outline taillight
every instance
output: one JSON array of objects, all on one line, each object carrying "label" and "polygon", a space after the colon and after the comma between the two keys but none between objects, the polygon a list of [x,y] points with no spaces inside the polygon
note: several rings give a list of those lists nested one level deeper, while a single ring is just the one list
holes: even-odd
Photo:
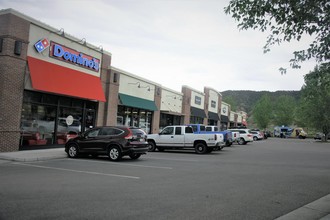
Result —
[{"label": "taillight", "polygon": [[251,134],[246,135],[249,137],[253,137],[253,135]]},{"label": "taillight", "polygon": [[125,137],[125,139],[132,139],[133,137],[132,131],[129,129],[128,128],[128,133]]}]

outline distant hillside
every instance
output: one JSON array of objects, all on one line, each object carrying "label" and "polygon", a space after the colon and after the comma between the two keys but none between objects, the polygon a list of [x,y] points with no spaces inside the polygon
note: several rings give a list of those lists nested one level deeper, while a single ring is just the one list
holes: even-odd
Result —
[{"label": "distant hillside", "polygon": [[277,98],[282,95],[292,96],[295,100],[299,100],[300,95],[300,91],[278,91],[274,92],[264,91],[260,91],[240,90],[229,90],[221,92],[223,100],[224,101],[228,100],[229,99],[234,101],[234,105],[236,105],[236,111],[244,111],[248,113],[250,113],[256,103],[264,94],[268,94],[272,101],[276,101]]}]

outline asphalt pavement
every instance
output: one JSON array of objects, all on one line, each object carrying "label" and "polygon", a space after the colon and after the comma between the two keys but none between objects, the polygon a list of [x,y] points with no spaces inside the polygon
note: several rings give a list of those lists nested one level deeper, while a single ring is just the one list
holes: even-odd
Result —
[{"label": "asphalt pavement", "polygon": [[[276,219],[277,220],[320,220],[330,220],[330,194],[325,196],[301,207]],[[67,154],[65,153],[64,148],[55,148],[53,149],[30,150],[14,152],[4,152],[0,153],[0,160],[24,162],[42,161],[56,159],[66,158]]]}]

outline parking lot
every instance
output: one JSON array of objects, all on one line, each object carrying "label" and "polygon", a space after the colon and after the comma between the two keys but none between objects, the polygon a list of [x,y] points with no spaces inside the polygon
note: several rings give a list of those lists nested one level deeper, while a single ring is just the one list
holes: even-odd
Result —
[{"label": "parking lot", "polygon": [[283,139],[270,138],[245,145],[236,145],[204,155],[198,155],[191,151],[179,151],[151,152],[137,160],[126,158],[119,162],[110,162],[107,157],[70,159],[66,158],[34,162],[23,162],[1,161],[0,166],[0,219],[161,219],[274,219],[330,193],[330,144],[317,142],[313,140]]}]

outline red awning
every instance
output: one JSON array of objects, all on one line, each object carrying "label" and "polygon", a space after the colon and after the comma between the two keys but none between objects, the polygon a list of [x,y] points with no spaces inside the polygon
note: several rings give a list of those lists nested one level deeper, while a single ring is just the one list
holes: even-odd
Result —
[{"label": "red awning", "polygon": [[104,102],[106,101],[104,91],[103,91],[100,78],[95,76],[84,73],[68,68],[64,67],[41,60],[32,57],[28,57],[28,64],[30,72],[32,84],[32,87],[37,90],[60,94],[93,100],[98,100]]}]

